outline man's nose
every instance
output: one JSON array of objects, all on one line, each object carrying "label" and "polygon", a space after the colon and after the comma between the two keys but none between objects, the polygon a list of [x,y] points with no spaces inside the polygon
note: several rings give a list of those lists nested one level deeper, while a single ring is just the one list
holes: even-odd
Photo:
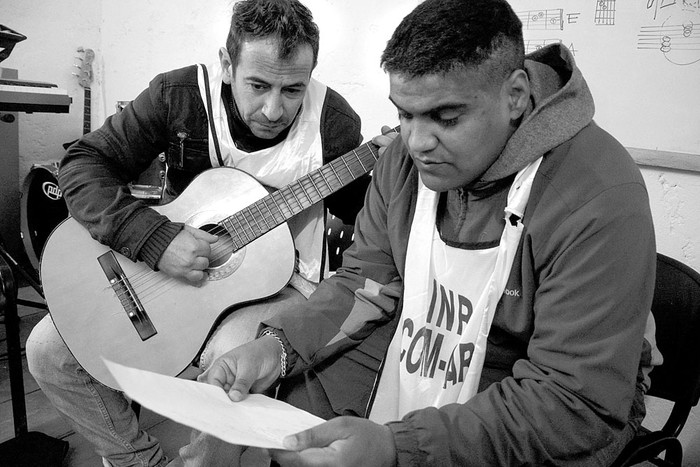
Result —
[{"label": "man's nose", "polygon": [[402,135],[405,131],[408,134],[407,143],[409,150],[414,153],[420,153],[429,151],[435,149],[437,143],[437,139],[431,130],[430,125],[415,121],[411,121],[408,125],[402,123],[401,129]]},{"label": "man's nose", "polygon": [[274,122],[278,120],[282,117],[283,113],[283,106],[282,101],[281,94],[276,92],[270,92],[266,97],[264,105],[262,111],[263,114],[269,121]]}]

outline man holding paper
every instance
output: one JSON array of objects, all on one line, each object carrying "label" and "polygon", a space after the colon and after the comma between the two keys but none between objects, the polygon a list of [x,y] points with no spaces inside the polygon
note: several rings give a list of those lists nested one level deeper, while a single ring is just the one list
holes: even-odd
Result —
[{"label": "man holding paper", "polygon": [[[623,146],[593,122],[593,98],[569,50],[557,43],[525,57],[521,22],[505,0],[425,0],[401,22],[383,53],[382,64],[390,79],[390,99],[398,111],[402,132],[377,163],[365,204],[355,223],[355,243],[346,251],[342,269],[322,283],[307,303],[265,321],[256,340],[222,355],[200,379],[223,387],[235,402],[252,392],[261,392],[281,380],[278,397],[330,421],[285,439],[287,450],[270,452],[281,465],[610,465],[638,429],[644,414],[644,397],[652,347],[644,338],[653,291],[656,249],[647,193],[640,172]],[[234,446],[221,444],[229,459],[238,455]]]}]

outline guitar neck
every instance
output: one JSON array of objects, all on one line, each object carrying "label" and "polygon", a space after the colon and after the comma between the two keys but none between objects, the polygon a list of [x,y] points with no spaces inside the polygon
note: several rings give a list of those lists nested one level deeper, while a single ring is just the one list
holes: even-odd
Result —
[{"label": "guitar neck", "polygon": [[91,131],[91,91],[90,87],[84,87],[84,100],[83,123],[83,136]]},{"label": "guitar neck", "polygon": [[298,179],[294,182],[264,197],[220,222],[232,234],[233,250],[236,251],[256,239],[355,180],[371,171],[379,157],[377,145],[369,142]]}]

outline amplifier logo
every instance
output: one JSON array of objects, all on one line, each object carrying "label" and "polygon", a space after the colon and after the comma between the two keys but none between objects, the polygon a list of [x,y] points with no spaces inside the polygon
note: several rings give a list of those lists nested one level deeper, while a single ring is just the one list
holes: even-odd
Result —
[{"label": "amplifier logo", "polygon": [[60,189],[55,182],[47,181],[42,184],[42,190],[46,197],[50,199],[55,201],[61,199],[62,194]]}]

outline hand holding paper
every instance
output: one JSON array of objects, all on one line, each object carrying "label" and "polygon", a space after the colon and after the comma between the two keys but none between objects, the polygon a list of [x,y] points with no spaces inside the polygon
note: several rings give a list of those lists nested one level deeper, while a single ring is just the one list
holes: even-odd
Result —
[{"label": "hand holding paper", "polygon": [[125,366],[105,360],[106,365],[125,393],[143,406],[171,419],[217,437],[229,443],[275,449],[284,449],[282,441],[285,437],[323,423],[323,419],[285,403],[259,394],[251,394],[241,402],[232,402],[222,388],[212,385],[158,374]]}]

